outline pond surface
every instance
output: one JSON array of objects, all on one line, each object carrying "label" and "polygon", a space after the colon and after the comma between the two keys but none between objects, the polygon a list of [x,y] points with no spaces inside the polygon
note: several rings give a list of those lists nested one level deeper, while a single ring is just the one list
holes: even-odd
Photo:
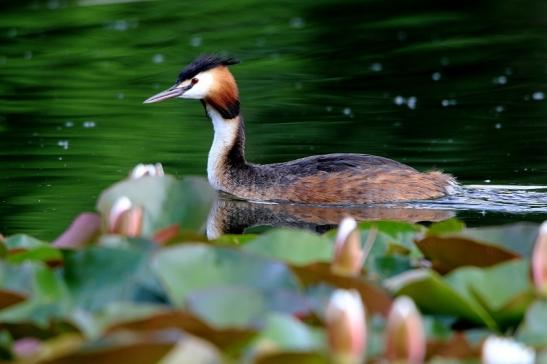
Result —
[{"label": "pond surface", "polygon": [[[56,237],[80,211],[93,210],[99,192],[124,176],[137,163],[162,161],[167,172],[176,175],[205,175],[206,157],[212,138],[212,128],[198,102],[176,101],[144,106],[142,100],[173,83],[181,67],[203,52],[224,52],[238,57],[243,63],[231,68],[240,86],[243,113],[247,123],[247,157],[255,163],[278,162],[314,154],[337,152],[358,152],[387,156],[422,170],[441,169],[456,176],[464,184],[527,186],[547,184],[547,38],[546,1],[534,0],[523,6],[510,0],[474,2],[464,1],[449,5],[433,1],[302,1],[298,2],[214,1],[203,3],[180,1],[53,0],[3,3],[0,8],[0,231],[4,234],[24,232],[46,239]],[[546,190],[487,190],[482,187],[466,200],[436,202],[432,208],[456,209],[454,213],[473,225],[516,220],[545,220],[547,209]]]}]

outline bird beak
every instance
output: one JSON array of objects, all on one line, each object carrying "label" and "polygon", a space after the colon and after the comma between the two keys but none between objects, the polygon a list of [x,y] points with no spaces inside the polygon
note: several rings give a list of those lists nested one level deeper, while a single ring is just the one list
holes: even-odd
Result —
[{"label": "bird beak", "polygon": [[176,84],[168,89],[161,92],[157,94],[152,96],[144,101],[143,103],[153,103],[162,101],[168,99],[177,97],[181,95],[190,88],[188,87],[183,87],[177,88],[178,84]]}]

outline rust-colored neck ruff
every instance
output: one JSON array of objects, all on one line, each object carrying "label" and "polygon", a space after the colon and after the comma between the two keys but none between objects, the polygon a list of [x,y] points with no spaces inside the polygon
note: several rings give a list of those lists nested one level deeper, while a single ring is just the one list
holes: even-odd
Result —
[{"label": "rust-colored neck ruff", "polygon": [[209,105],[217,111],[225,119],[232,119],[238,117],[240,112],[239,97],[237,85],[234,78],[226,66],[222,66],[210,71],[214,73],[213,78],[215,82],[207,97],[203,101],[204,103]]}]

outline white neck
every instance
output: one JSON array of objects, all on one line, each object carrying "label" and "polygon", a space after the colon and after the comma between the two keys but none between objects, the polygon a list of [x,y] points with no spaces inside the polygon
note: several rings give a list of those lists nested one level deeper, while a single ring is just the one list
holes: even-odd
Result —
[{"label": "white neck", "polygon": [[238,120],[230,119],[224,119],[215,109],[208,105],[207,104],[206,109],[208,114],[212,121],[214,129],[214,140],[208,155],[207,172],[209,182],[216,190],[223,190],[221,182],[221,174],[224,170],[225,158],[229,150],[234,144],[238,132],[239,124]]}]

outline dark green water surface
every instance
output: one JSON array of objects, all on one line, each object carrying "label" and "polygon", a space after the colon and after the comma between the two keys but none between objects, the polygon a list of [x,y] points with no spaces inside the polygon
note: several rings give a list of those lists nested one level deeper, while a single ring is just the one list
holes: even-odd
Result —
[{"label": "dark green water surface", "polygon": [[[337,152],[362,152],[390,157],[422,170],[441,169],[456,176],[464,184],[547,185],[547,2],[539,0],[522,3],[509,0],[489,1],[460,1],[450,5],[436,1],[185,1],[44,0],[0,3],[0,233],[28,232],[44,239],[55,237],[80,211],[93,210],[99,192],[124,176],[137,163],[162,161],[167,172],[176,175],[205,175],[206,158],[212,139],[212,128],[198,102],[180,100],[144,106],[142,100],[173,83],[181,67],[203,52],[222,52],[241,58],[242,64],[231,68],[240,86],[242,108],[247,124],[247,157],[254,162],[277,162],[314,154]],[[523,192],[503,194],[505,208],[493,213],[486,202],[483,213],[466,212],[465,203],[458,214],[476,224],[515,220],[544,220],[547,212],[547,194]],[[520,207],[511,209],[513,198]]]}]

